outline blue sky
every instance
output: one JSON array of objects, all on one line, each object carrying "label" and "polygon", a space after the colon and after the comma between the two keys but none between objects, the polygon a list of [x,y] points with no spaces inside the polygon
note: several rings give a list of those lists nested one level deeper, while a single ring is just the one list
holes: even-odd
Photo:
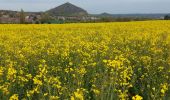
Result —
[{"label": "blue sky", "polygon": [[11,10],[19,10],[22,8],[26,11],[44,11],[62,4],[66,2],[69,2],[74,4],[85,9],[86,10],[90,13],[94,13],[96,14],[106,12],[115,14],[134,13],[170,13],[170,0],[0,0],[0,9]]}]

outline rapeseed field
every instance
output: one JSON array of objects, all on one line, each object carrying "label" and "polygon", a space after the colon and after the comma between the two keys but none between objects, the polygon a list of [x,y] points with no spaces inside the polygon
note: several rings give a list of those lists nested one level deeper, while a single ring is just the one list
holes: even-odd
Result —
[{"label": "rapeseed field", "polygon": [[0,25],[0,100],[170,100],[170,21],[142,21],[144,22],[100,23],[73,24],[51,25]]}]

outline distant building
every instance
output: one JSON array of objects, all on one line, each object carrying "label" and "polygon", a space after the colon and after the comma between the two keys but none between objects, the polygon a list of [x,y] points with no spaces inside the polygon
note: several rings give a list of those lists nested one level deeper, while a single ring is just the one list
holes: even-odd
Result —
[{"label": "distant building", "polygon": [[67,19],[63,16],[58,16],[57,18],[58,20],[62,20],[65,21]]},{"label": "distant building", "polygon": [[20,21],[20,19],[19,18],[11,17],[8,15],[2,15],[0,18],[0,23],[8,24],[9,23],[19,23]]},{"label": "distant building", "polygon": [[40,23],[41,17],[41,15],[31,14],[32,15],[27,15],[25,18],[25,22],[28,23],[37,24],[35,23]]}]

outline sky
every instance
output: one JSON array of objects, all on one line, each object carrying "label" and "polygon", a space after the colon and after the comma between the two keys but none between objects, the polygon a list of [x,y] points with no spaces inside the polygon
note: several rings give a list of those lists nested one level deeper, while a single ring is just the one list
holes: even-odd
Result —
[{"label": "sky", "polygon": [[0,10],[18,10],[18,12],[21,8],[25,11],[45,11],[60,5],[64,3],[69,2],[82,8],[86,10],[87,10],[88,13],[93,14],[97,14],[105,12],[115,14],[120,14],[139,13],[170,13],[170,0],[0,0]]}]

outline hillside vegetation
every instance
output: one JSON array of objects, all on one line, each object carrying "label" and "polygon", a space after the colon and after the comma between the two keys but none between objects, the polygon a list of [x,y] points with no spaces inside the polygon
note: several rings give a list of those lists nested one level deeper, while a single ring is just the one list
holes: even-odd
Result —
[{"label": "hillside vegetation", "polygon": [[87,16],[88,15],[87,11],[70,3],[66,3],[64,4],[54,8],[47,11],[46,12],[48,13],[52,16],[57,16],[55,17],[60,16]]},{"label": "hillside vegetation", "polygon": [[107,23],[89,24],[74,24],[52,25],[0,25],[0,96],[1,100],[26,100],[58,100],[56,99],[65,100],[131,100],[170,100],[170,79],[169,81],[170,73],[170,21],[146,21],[144,22]]}]

